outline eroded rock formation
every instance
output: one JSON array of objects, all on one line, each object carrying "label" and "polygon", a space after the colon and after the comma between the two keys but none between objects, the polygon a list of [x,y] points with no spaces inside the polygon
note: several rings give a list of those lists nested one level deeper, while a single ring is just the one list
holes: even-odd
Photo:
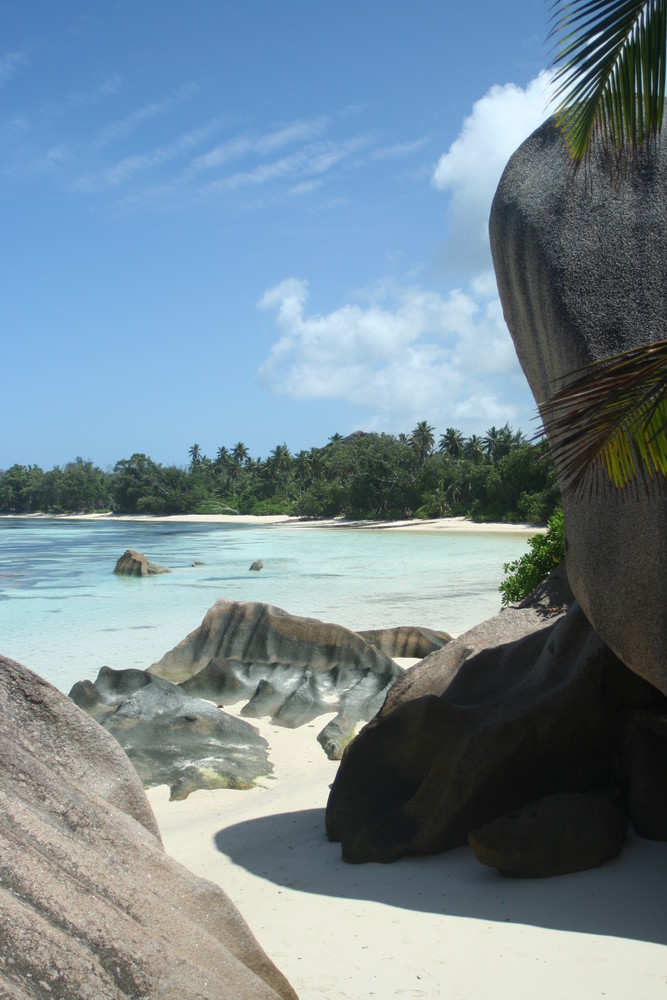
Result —
[{"label": "eroded rock formation", "polygon": [[[613,182],[593,157],[590,167],[573,175],[562,138],[550,120],[525,141],[508,163],[494,199],[490,221],[491,248],[503,310],[520,361],[537,402],[544,402],[575,369],[630,348],[665,338],[667,298],[667,148],[660,144],[649,168],[634,170]],[[623,495],[609,487],[563,498],[569,578],[577,600],[599,636],[628,667],[667,694],[667,491],[626,490]]]},{"label": "eroded rock formation", "polygon": [[270,716],[277,724],[292,728],[305,724],[322,715],[337,711],[339,717],[320,740],[330,756],[338,757],[358,723],[370,719],[381,706],[389,689],[401,673],[400,668],[380,649],[344,627],[290,614],[273,606],[256,603],[219,600],[209,611],[199,627],[149,669],[149,673],[178,683],[189,694],[227,704],[247,701],[241,712],[246,717]]},{"label": "eroded rock formation", "polygon": [[398,626],[400,627],[361,631],[357,633],[366,641],[375,646],[388,656],[392,658],[415,658],[422,659],[437,649],[441,648],[453,638],[449,633],[437,631],[418,626]]},{"label": "eroded rock formation", "polygon": [[77,682],[70,693],[72,700],[90,714],[116,738],[131,759],[145,788],[160,784],[169,784],[172,799],[185,799],[190,792],[200,788],[250,788],[256,778],[269,773],[268,744],[252,726],[221,711],[208,701],[189,695],[178,686],[140,670],[113,670],[104,666],[93,685],[90,681]]},{"label": "eroded rock formation", "polygon": [[164,1000],[226,1000],[230,997],[295,998],[296,994],[261,949],[235,907],[218,887],[193,875],[164,853],[156,823],[136,774],[117,742],[69,699],[24,667],[0,656],[0,755],[3,779],[0,791],[0,995],[10,997],[71,997],[101,1000],[148,997]]}]

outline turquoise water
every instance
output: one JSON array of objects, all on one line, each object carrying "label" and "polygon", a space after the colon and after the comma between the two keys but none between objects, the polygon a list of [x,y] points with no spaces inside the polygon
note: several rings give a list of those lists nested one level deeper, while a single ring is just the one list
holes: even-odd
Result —
[{"label": "turquoise water", "polygon": [[[501,605],[497,588],[503,577],[503,564],[526,552],[526,536],[500,534],[456,534],[340,528],[227,525],[160,522],[73,521],[0,517],[0,652],[27,665],[67,693],[76,679],[95,679],[100,666],[146,668],[198,626],[209,607],[220,597],[268,602],[288,611],[361,629],[413,624],[458,633],[496,613]],[[142,578],[117,577],[112,573],[117,559],[128,547],[141,551],[154,563],[170,567],[171,573]],[[263,559],[262,572],[248,572],[254,559]]]}]

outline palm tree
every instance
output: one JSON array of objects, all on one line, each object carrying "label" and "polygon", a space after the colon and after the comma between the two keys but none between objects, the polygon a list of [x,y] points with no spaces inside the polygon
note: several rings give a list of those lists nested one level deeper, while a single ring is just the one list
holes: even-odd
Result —
[{"label": "palm tree", "polygon": [[311,453],[302,449],[294,457],[294,466],[295,472],[299,479],[305,482],[312,474],[312,460]]},{"label": "palm tree", "polygon": [[230,456],[228,449],[224,445],[219,447],[216,456],[215,463],[216,469],[220,472],[224,471],[227,467],[229,462]]},{"label": "palm tree", "polygon": [[501,432],[495,426],[491,426],[487,431],[482,443],[486,455],[492,462],[496,461],[500,447],[501,439]]},{"label": "palm tree", "polygon": [[426,459],[430,453],[435,443],[434,428],[425,420],[419,422],[410,435],[410,442],[417,453],[419,464],[423,465]]},{"label": "palm tree", "polygon": [[560,35],[561,47],[556,57],[556,100],[560,100],[556,113],[557,122],[563,133],[572,162],[578,166],[589,158],[595,145],[603,149],[611,168],[637,164],[637,156],[654,151],[662,125],[665,97],[665,60],[667,56],[667,0],[563,0],[556,4],[557,15],[553,33]]},{"label": "palm tree", "polygon": [[283,443],[276,446],[270,454],[267,460],[267,469],[271,478],[275,477],[286,493],[287,483],[293,460],[287,445]]},{"label": "palm tree", "polygon": [[249,455],[248,449],[242,441],[238,441],[233,447],[232,452],[232,458],[239,467],[248,459]]},{"label": "palm tree", "polygon": [[456,459],[461,457],[464,453],[464,440],[461,431],[452,427],[448,427],[444,433],[440,437],[439,450]]},{"label": "palm tree", "polygon": [[560,457],[560,473],[564,489],[577,490],[581,488],[587,471],[604,469],[611,482],[619,489],[636,482],[638,472],[647,488],[653,477],[667,477],[667,340],[639,347],[587,367],[569,384],[555,393],[542,407],[544,426],[548,428],[551,440]]},{"label": "palm tree", "polygon": [[465,457],[475,463],[479,463],[485,456],[483,440],[478,436],[473,434],[465,441],[464,448]]},{"label": "palm tree", "polygon": [[199,445],[196,443],[190,447],[188,452],[190,459],[190,468],[192,469],[196,467],[201,463],[202,459],[202,453]]},{"label": "palm tree", "polygon": [[512,449],[526,443],[524,435],[521,431],[514,431],[508,422],[498,430],[492,428],[496,433],[496,438],[493,459],[495,461],[509,454]]},{"label": "palm tree", "polygon": [[[562,131],[574,168],[589,161],[594,148],[601,150],[612,174],[640,169],[655,153],[663,121],[667,57],[667,0],[573,0],[558,3],[555,30],[562,43],[556,59],[557,100],[556,121]],[[565,488],[580,489],[587,471],[604,469],[611,482],[621,489],[641,475],[645,482],[667,476],[667,340],[662,340],[585,367],[541,408],[554,447],[560,454]]]}]

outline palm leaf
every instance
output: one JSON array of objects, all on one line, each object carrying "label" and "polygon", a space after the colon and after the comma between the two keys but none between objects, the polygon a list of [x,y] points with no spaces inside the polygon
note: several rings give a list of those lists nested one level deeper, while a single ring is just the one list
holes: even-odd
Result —
[{"label": "palm leaf", "polygon": [[560,37],[560,46],[555,59],[557,70],[555,100],[560,101],[556,111],[556,121],[564,136],[570,157],[575,166],[588,158],[595,144],[618,165],[629,159],[634,160],[641,151],[649,152],[661,129],[665,96],[665,69],[667,61],[667,0],[559,0],[554,5],[556,23],[551,33]]},{"label": "palm leaf", "polygon": [[647,490],[651,482],[660,482],[667,474],[667,340],[630,350],[580,369],[573,380],[559,390],[542,406],[543,430],[547,432],[556,458],[563,489],[574,492],[582,491],[587,481],[590,489],[598,489],[600,473],[604,472],[615,487],[621,490],[641,477]]}]

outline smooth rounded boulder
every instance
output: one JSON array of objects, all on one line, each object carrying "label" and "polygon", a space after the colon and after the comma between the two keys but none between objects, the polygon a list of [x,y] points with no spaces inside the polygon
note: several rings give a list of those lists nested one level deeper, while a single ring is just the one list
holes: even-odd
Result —
[{"label": "smooth rounded boulder", "polygon": [[[545,402],[578,369],[626,350],[667,337],[667,151],[662,143],[650,162],[613,179],[594,155],[589,165],[573,174],[562,137],[551,119],[532,134],[512,156],[503,174],[493,202],[489,228],[494,267],[504,314],[522,367],[538,404]],[[622,493],[612,488],[601,473],[598,486],[563,497],[568,574],[576,599],[599,636],[621,661],[667,694],[667,490],[628,488]]]},{"label": "smooth rounded boulder", "polygon": [[[326,828],[329,839],[340,842],[344,861],[388,863],[406,855],[436,853],[462,846],[474,830],[543,798],[564,793],[619,795],[624,801],[646,769],[630,768],[628,734],[651,718],[659,726],[667,717],[667,700],[657,689],[628,670],[598,638],[576,602],[554,609],[567,587],[563,568],[533,596],[459,637],[407,671],[390,692],[380,712],[346,748],[326,805]],[[587,843],[576,844],[576,831],[569,858],[589,857]]]},{"label": "smooth rounded boulder", "polygon": [[2,925],[0,940],[0,997],[36,997],[185,1000],[228,1000],[233,997],[295,1000],[296,994],[260,947],[233,903],[216,885],[189,872],[163,852],[158,827],[134,769],[115,739],[64,695],[26,668],[0,655],[0,764],[3,776],[0,794],[0,906]]},{"label": "smooth rounded boulder", "polygon": [[497,869],[502,876],[517,878],[546,878],[590,869],[616,857],[621,850],[626,838],[628,823],[627,815],[611,799],[591,794],[563,793],[547,797],[491,822],[469,834],[468,840],[475,856],[481,863]]}]

